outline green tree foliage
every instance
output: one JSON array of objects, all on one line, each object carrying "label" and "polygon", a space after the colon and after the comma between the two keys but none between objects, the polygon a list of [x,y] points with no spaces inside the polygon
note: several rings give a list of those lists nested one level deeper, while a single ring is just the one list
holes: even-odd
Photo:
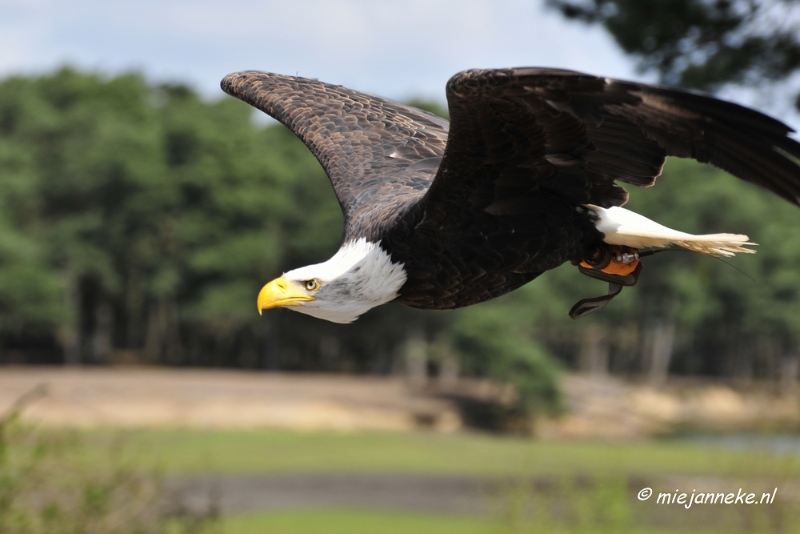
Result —
[{"label": "green tree foliage", "polygon": [[[150,88],[135,74],[106,80],[65,69],[52,76],[35,79],[10,79],[1,88],[3,174],[14,180],[4,181],[3,216],[9,218],[11,229],[31,241],[14,248],[15,254],[3,257],[3,270],[25,270],[25,277],[3,276],[2,297],[11,317],[26,326],[55,327],[68,359],[101,359],[111,345],[136,346],[145,343],[150,354],[156,357],[168,347],[178,351],[178,300],[196,305],[185,309],[202,321],[216,314],[235,313],[224,297],[246,293],[245,281],[275,268],[278,257],[274,223],[289,204],[282,201],[280,181],[287,173],[270,172],[268,159],[261,156],[263,143],[250,123],[248,110],[229,100],[207,105],[185,87]],[[222,256],[232,259],[223,268],[215,258]],[[216,303],[212,310],[202,305],[210,299]],[[26,302],[26,307],[13,307],[16,301]],[[92,340],[81,334],[92,331]],[[8,246],[15,234],[8,232]]]},{"label": "green tree foliage", "polygon": [[637,58],[640,70],[657,73],[663,83],[713,92],[728,84],[762,87],[764,83],[786,80],[800,68],[800,41],[797,23],[797,2],[788,0],[547,0],[548,5],[555,8],[568,18],[602,25],[608,30],[625,52]]},{"label": "green tree foliage", "polygon": [[183,85],[150,85],[134,74],[110,78],[63,69],[49,76],[6,79],[0,87],[0,361],[98,363],[131,361],[180,365],[220,365],[259,368],[390,373],[403,367],[409,335],[459,355],[464,373],[506,380],[515,386],[521,409],[531,411],[557,405],[552,355],[568,367],[584,367],[589,349],[602,345],[614,371],[645,372],[651,367],[653,328],[664,324],[675,330],[671,370],[686,373],[772,376],[785,355],[795,353],[800,339],[800,279],[796,267],[800,258],[799,212],[789,204],[714,169],[683,161],[671,162],[655,190],[632,190],[631,208],[670,226],[695,233],[741,232],[764,245],[755,256],[734,259],[731,266],[716,260],[678,251],[647,257],[639,286],[624,291],[605,311],[580,321],[568,320],[567,311],[579,299],[604,293],[606,288],[567,265],[498,300],[453,312],[422,312],[395,305],[382,306],[348,326],[331,324],[283,309],[257,315],[254,299],[261,285],[286,269],[325,260],[338,248],[343,218],[326,175],[311,154],[285,127],[256,125],[250,107],[229,97],[207,102]]},{"label": "green tree foliage", "polygon": [[454,325],[446,334],[448,340],[460,355],[464,369],[469,375],[488,376],[513,386],[517,402],[512,405],[524,415],[543,413],[556,414],[561,408],[559,392],[556,386],[558,367],[533,333],[527,318],[517,310],[514,303],[487,303],[482,306],[460,312]]},{"label": "green tree foliage", "polygon": [[800,277],[797,270],[800,236],[796,230],[800,216],[797,208],[748,184],[738,181],[718,170],[676,159],[659,180],[659,191],[637,191],[631,203],[633,209],[649,214],[666,224],[694,233],[720,231],[748,234],[752,241],[761,243],[757,254],[738,257],[725,262],[682,252],[669,252],[653,258],[654,269],[641,286],[640,314],[676,321],[684,335],[682,341],[683,362],[679,364],[685,372],[751,376],[755,366],[762,366],[760,375],[774,373],[778,357],[795,352],[800,341],[800,324],[797,312]]},{"label": "green tree foliage", "polygon": [[[206,103],[185,85],[150,86],[136,74],[109,78],[64,69],[48,77],[7,79],[0,86],[0,204],[0,331],[6,360],[14,358],[16,348],[25,349],[25,361],[37,359],[31,347],[40,346],[40,358],[51,362],[59,352],[67,362],[101,362],[123,358],[156,363],[234,365],[291,369],[345,369],[389,372],[409,326],[420,322],[412,311],[398,307],[377,310],[349,330],[281,310],[258,317],[254,298],[262,284],[289,267],[321,261],[337,249],[342,233],[342,216],[328,179],[310,152],[284,127],[255,125],[250,107],[229,97]],[[436,330],[440,321],[426,321],[425,329]]]}]

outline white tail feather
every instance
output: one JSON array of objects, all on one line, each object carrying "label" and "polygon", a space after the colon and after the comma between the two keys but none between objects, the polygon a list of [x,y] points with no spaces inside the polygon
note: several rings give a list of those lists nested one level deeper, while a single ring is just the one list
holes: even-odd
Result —
[{"label": "white tail feather", "polygon": [[697,252],[709,255],[730,257],[737,253],[756,253],[751,249],[745,248],[745,245],[757,245],[748,241],[748,236],[735,234],[720,234],[694,235],[671,229],[629,210],[619,207],[603,208],[591,205],[585,206],[596,212],[599,218],[596,227],[605,234],[604,241],[609,244],[626,246],[637,249],[648,248],[663,248],[675,245]]}]

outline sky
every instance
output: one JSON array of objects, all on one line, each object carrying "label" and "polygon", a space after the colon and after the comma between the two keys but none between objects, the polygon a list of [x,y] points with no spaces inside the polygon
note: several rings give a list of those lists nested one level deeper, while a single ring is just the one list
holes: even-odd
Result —
[{"label": "sky", "polygon": [[0,0],[0,75],[45,73],[65,64],[88,70],[112,73],[137,70],[153,81],[185,82],[209,97],[222,97],[218,83],[224,75],[239,70],[260,70],[311,77],[394,99],[417,97],[444,100],[444,86],[449,77],[462,69],[519,66],[547,66],[569,68],[614,77],[642,79],[604,30],[564,21],[557,13],[544,9],[542,0],[411,0],[405,1],[347,0]]}]

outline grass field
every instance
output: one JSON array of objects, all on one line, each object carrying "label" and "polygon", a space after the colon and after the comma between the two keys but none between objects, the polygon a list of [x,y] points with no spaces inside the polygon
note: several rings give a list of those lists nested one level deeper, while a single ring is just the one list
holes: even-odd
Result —
[{"label": "grass field", "polygon": [[[670,534],[684,531],[674,529],[628,525],[623,531],[611,528],[573,527],[549,524],[532,524],[522,525],[495,518],[470,518],[423,514],[358,510],[338,510],[321,509],[244,515],[226,520],[221,525],[223,534],[572,534],[602,534]],[[719,529],[695,529],[691,530],[694,534],[710,534],[732,532]]]},{"label": "grass field", "polygon": [[243,515],[224,521],[222,525],[224,534],[263,534],[267,533],[318,534],[487,534],[496,531],[497,523],[490,518],[474,518],[456,517],[427,514],[360,510],[321,509],[315,510],[290,511]]},{"label": "grass field", "polygon": [[[39,439],[14,441],[13,432],[5,437],[14,447],[6,476],[20,487],[30,486],[30,495],[40,495],[44,487],[31,486],[31,470],[43,483],[76,476],[73,493],[92,502],[99,519],[115,519],[117,510],[106,507],[136,473],[158,472],[169,475],[216,474],[366,473],[385,474],[465,475],[498,477],[499,490],[486,496],[489,514],[464,516],[380,509],[338,508],[301,501],[298,508],[228,516],[198,515],[200,527],[186,531],[194,519],[174,519],[183,526],[175,533],[218,534],[278,533],[282,534],[393,533],[525,534],[679,533],[800,533],[800,506],[789,490],[800,474],[799,456],[733,451],[669,441],[635,442],[556,442],[478,434],[333,434],[263,431],[239,432],[172,430],[106,431],[65,431],[43,428]],[[767,506],[698,506],[689,511],[678,505],[667,507],[637,500],[637,492],[646,485],[657,491],[672,491],[675,484],[688,491],[722,487],[725,492],[742,486],[753,490],[765,484],[780,486],[781,501]],[[85,506],[70,506],[76,523],[84,520]],[[3,509],[0,505],[0,532],[22,532],[2,529]],[[146,519],[149,507],[139,506]],[[41,510],[43,520],[49,517],[47,509]],[[34,501],[20,503],[33,506]]]},{"label": "grass field", "polygon": [[544,441],[479,434],[438,435],[434,434],[386,434],[376,433],[354,434],[299,433],[268,431],[230,431],[149,430],[128,432],[125,437],[133,461],[148,465],[158,463],[168,473],[371,472],[380,472],[514,476],[554,474],[617,475],[719,475],[743,477],[759,477],[800,475],[800,458],[793,456],[777,456],[765,453],[732,451],[671,441],[613,442]]},{"label": "grass field", "polygon": [[[496,512],[487,517],[468,517],[394,511],[346,509],[307,509],[257,513],[223,518],[220,527],[225,534],[273,533],[290,534],[447,534],[522,534],[673,533],[690,531],[696,533],[740,532],[745,533],[800,532],[796,503],[765,507],[721,507],[689,510],[638,502],[628,477],[641,477],[645,480],[667,479],[674,475],[729,479],[731,487],[766,479],[787,480],[800,475],[800,458],[753,452],[737,452],[673,441],[627,442],[555,442],[479,434],[438,435],[432,434],[332,434],[277,432],[136,431],[127,436],[143,465],[157,458],[169,473],[222,473],[359,472],[473,475],[509,477],[551,477],[559,487],[543,491],[530,487],[495,498]],[[596,480],[593,488],[578,488],[574,482],[576,476]]]}]

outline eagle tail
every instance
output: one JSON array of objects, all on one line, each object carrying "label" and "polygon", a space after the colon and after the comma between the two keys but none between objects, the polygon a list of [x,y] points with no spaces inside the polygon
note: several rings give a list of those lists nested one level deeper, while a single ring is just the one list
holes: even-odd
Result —
[{"label": "eagle tail", "polygon": [[620,207],[604,208],[587,204],[587,207],[597,215],[596,228],[603,233],[605,242],[614,245],[621,245],[637,249],[650,248],[664,248],[674,245],[693,251],[716,257],[729,257],[739,253],[756,253],[745,246],[757,244],[748,241],[748,236],[736,234],[717,234],[695,235],[671,229],[629,210]]}]

